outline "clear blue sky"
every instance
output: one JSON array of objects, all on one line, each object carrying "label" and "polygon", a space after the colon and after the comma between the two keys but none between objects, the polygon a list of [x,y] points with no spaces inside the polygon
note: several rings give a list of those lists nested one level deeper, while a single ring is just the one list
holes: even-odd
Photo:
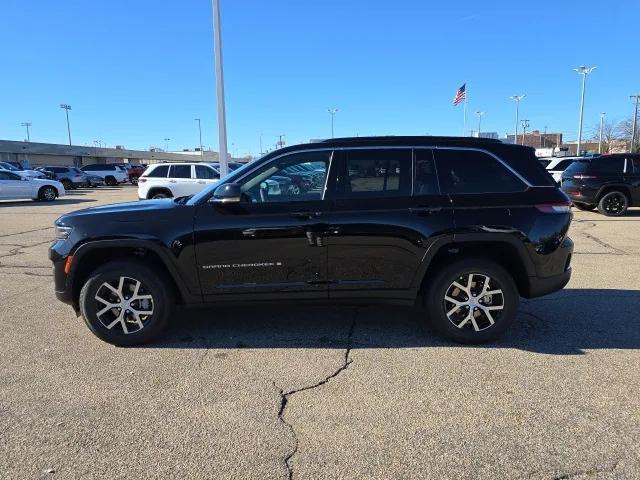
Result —
[{"label": "clear blue sky", "polygon": [[[597,123],[600,110],[617,120],[632,115],[629,95],[640,90],[640,62],[637,19],[640,13],[639,0],[505,2],[397,0],[392,2],[377,0],[221,0],[229,145],[235,154],[258,153],[261,131],[265,146],[274,144],[277,134],[285,133],[288,145],[330,135],[330,118],[326,107],[337,107],[336,135],[405,134],[462,134],[462,107],[453,108],[450,104],[457,87],[466,80],[469,93],[470,128],[475,128],[474,110],[484,110],[483,131],[512,132],[514,107],[508,96],[526,92],[521,118],[529,118],[533,128],[563,131],[569,139],[576,138],[580,79],[571,69],[582,64],[599,66],[588,79],[585,125],[587,130]],[[0,138],[23,140],[26,136],[20,122],[32,121],[32,141],[66,143],[66,127],[60,103],[70,103],[73,144],[87,144],[98,138],[111,146],[121,143],[130,148],[164,147],[164,137],[171,138],[170,149],[192,148],[198,144],[196,117],[202,117],[204,144],[217,150],[211,11],[210,0],[122,0],[94,1],[2,0]]]}]

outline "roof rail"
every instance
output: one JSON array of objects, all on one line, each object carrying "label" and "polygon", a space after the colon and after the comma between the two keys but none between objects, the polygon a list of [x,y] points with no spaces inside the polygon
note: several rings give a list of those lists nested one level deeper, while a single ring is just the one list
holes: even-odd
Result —
[{"label": "roof rail", "polygon": [[346,137],[319,140],[319,143],[355,143],[378,142],[392,143],[409,142],[418,142],[422,143],[426,142],[441,143],[451,142],[476,144],[477,143],[502,143],[500,139],[455,136],[396,136],[391,135],[387,136]]}]

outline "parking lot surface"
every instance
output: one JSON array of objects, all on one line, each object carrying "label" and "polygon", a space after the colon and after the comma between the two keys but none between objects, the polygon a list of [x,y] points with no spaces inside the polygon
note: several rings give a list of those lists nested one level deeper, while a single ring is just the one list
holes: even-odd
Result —
[{"label": "parking lot surface", "polygon": [[219,478],[250,479],[323,478],[588,479],[640,478],[640,210],[632,210],[622,218],[608,218],[592,212],[576,212],[571,234],[575,244],[572,281],[562,293],[522,302],[518,321],[501,341],[485,346],[461,346],[434,337],[415,310],[392,307],[227,307],[211,310],[177,310],[173,327],[161,342],[142,348],[117,348],[96,339],[69,307],[55,300],[47,249],[53,237],[52,222],[62,213],[81,208],[136,199],[136,189],[129,186],[74,191],[54,203],[0,201],[0,478]]}]

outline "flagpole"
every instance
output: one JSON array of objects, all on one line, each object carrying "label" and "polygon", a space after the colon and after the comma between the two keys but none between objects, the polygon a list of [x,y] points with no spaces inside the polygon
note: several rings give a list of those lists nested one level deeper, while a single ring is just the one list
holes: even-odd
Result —
[{"label": "flagpole", "polygon": [[467,100],[468,92],[467,83],[466,81],[464,82],[465,88],[464,106],[463,113],[464,117],[463,128],[463,136],[467,136],[467,129],[466,125],[467,121]]}]

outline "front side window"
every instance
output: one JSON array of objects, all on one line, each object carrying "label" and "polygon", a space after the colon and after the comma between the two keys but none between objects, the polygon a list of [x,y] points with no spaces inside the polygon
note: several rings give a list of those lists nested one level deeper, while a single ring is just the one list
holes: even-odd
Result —
[{"label": "front side window", "polygon": [[338,196],[345,198],[361,198],[410,196],[411,192],[411,177],[412,153],[411,149],[363,149],[361,150],[350,150],[345,153],[346,157],[339,181]]},{"label": "front side window", "polygon": [[145,175],[146,177],[157,178],[166,178],[168,174],[169,168],[169,166],[165,165],[161,165],[154,168]]},{"label": "front side window", "polygon": [[191,178],[191,165],[172,165],[170,168],[169,178],[179,178],[184,179]]},{"label": "front side window", "polygon": [[442,193],[459,194],[502,193],[523,191],[528,187],[521,180],[495,158],[485,152],[473,150],[435,149],[436,162]]},{"label": "front side window", "polygon": [[0,180],[19,180],[22,178],[16,174],[6,171],[1,171],[0,174]]},{"label": "front side window", "polygon": [[328,151],[295,153],[275,160],[252,174],[241,182],[242,201],[252,203],[297,202],[302,201],[318,201],[323,199],[325,181],[332,152]]},{"label": "front side window", "polygon": [[199,179],[215,179],[216,177],[215,173],[213,169],[213,168],[201,165],[196,165],[195,168],[196,178]]}]

